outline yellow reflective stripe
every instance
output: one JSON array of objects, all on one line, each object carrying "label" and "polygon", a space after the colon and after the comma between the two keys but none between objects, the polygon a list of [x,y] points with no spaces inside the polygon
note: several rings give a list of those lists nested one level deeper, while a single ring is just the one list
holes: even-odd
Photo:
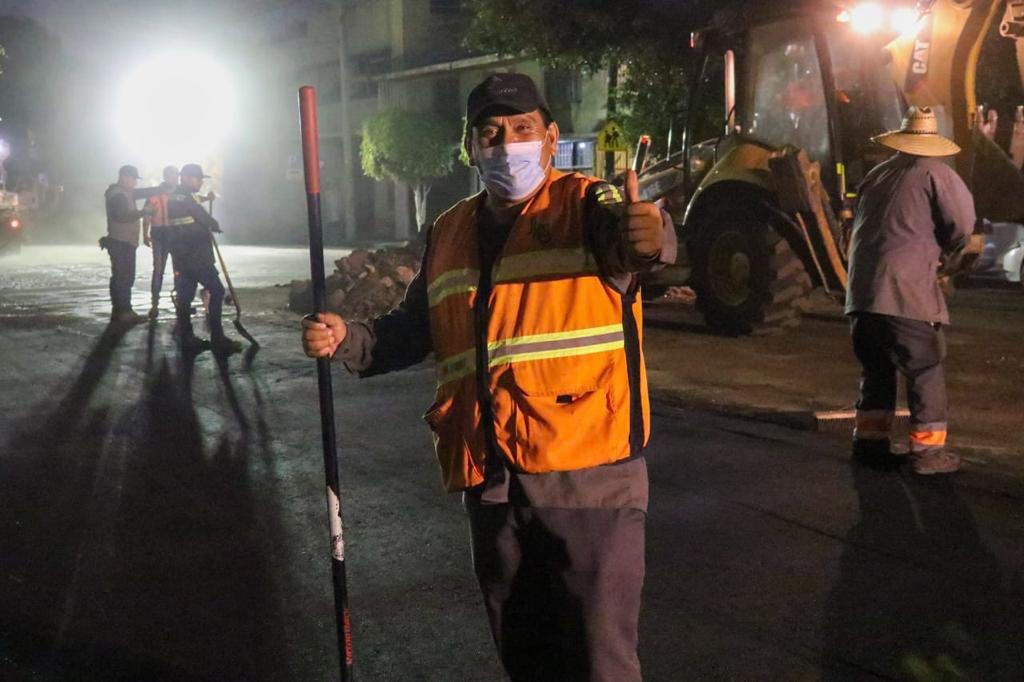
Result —
[{"label": "yellow reflective stripe", "polygon": [[183,225],[192,224],[196,222],[192,217],[188,216],[188,217],[177,218],[173,219],[169,219],[166,224],[169,225]]},{"label": "yellow reflective stripe", "polygon": [[427,289],[429,306],[433,307],[449,296],[460,293],[476,291],[479,278],[479,271],[467,268],[448,271],[442,274],[429,284]]},{"label": "yellow reflective stripe", "polygon": [[[562,332],[528,335],[494,341],[488,344],[489,367],[525,361],[576,356],[624,348],[624,331],[621,323],[603,326]],[[436,367],[437,382],[439,386],[475,373],[475,349],[470,349],[437,362]]]},{"label": "yellow reflective stripe", "polygon": [[553,249],[529,252],[506,257],[501,259],[495,272],[494,281],[498,283],[549,275],[582,274],[593,274],[598,272],[597,263],[583,247],[567,249]]},{"label": "yellow reflective stripe", "polygon": [[599,205],[614,205],[624,203],[622,195],[618,188],[612,185],[606,185],[600,190],[596,194]]},{"label": "yellow reflective stripe", "polygon": [[471,349],[437,362],[435,369],[437,380],[437,385],[440,386],[472,374],[475,372],[475,349]]},{"label": "yellow reflective stripe", "polygon": [[510,364],[519,362],[564,357],[569,357],[601,352],[617,350],[624,347],[624,339],[600,344],[565,349],[536,351],[504,356],[490,361],[490,366],[495,366],[501,364]]},{"label": "yellow reflective stripe", "polygon": [[521,336],[492,342],[488,344],[489,354],[493,355],[493,351],[502,348],[519,345],[559,340],[576,339],[622,331],[622,324],[614,324],[600,327],[582,329],[565,332],[560,332]]}]

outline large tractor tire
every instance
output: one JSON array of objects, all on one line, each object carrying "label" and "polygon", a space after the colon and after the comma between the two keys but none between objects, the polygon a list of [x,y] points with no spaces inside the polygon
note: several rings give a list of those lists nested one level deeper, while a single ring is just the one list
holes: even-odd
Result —
[{"label": "large tractor tire", "polygon": [[749,209],[735,208],[708,217],[700,224],[690,245],[693,264],[693,287],[697,295],[696,304],[709,327],[717,333],[729,336],[773,333],[799,324],[801,314],[813,285],[800,258],[771,224]]}]

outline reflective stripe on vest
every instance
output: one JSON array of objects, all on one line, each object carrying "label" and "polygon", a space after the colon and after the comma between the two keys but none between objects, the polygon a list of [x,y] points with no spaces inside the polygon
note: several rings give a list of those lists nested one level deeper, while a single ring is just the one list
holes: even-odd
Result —
[{"label": "reflective stripe on vest", "polygon": [[187,216],[181,218],[169,219],[166,224],[170,226],[181,226],[185,225],[194,224],[195,220],[191,216]]},{"label": "reflective stripe on vest", "polygon": [[[494,341],[488,344],[488,367],[536,360],[569,357],[624,348],[624,332],[621,324],[562,332],[524,336]],[[475,373],[475,349],[470,349],[438,362],[436,368],[439,387]]]},{"label": "reflective stripe on vest", "polygon": [[598,270],[596,261],[582,248],[535,251],[510,256],[501,259],[495,272],[494,280],[496,284],[524,279],[537,278],[546,276],[596,274]]},{"label": "reflective stripe on vest", "polygon": [[[598,263],[586,246],[585,205],[588,188],[598,180],[554,171],[542,190],[523,208],[494,264],[492,284],[488,294],[486,328],[482,330],[478,321],[480,282],[477,217],[485,199],[481,194],[459,203],[435,221],[424,266],[437,382],[436,402],[425,416],[434,433],[435,448],[446,488],[454,492],[483,482],[484,460],[492,453],[506,460],[512,468],[529,473],[583,469],[622,460],[641,451],[649,436],[649,411],[640,334],[641,305],[636,296],[621,294],[599,276]],[[486,368],[487,377],[477,377],[478,366]],[[486,420],[478,398],[487,401]]]},{"label": "reflective stripe on vest", "polygon": [[472,292],[476,292],[480,274],[479,270],[465,268],[446,272],[429,284],[427,290],[429,306],[433,307],[449,296],[456,294]]},{"label": "reflective stripe on vest", "polygon": [[[535,251],[507,257],[500,261],[494,275],[494,283],[498,284],[527,279],[563,275],[576,275],[595,274],[599,271],[596,262],[583,248]],[[445,272],[430,283],[427,289],[429,304],[432,308],[449,296],[476,291],[480,274],[478,270],[465,268]]]}]

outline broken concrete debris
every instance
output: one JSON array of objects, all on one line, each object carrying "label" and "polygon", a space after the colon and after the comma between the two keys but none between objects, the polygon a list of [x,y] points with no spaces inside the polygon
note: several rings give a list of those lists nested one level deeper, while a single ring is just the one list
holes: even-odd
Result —
[{"label": "broken concrete debris", "polygon": [[[374,251],[359,249],[335,261],[335,271],[325,279],[327,309],[349,319],[369,319],[386,313],[402,302],[406,290],[420,266],[421,253],[413,247],[383,249]],[[312,287],[310,280],[295,280],[290,284],[289,309],[295,312],[306,314],[313,309]]]}]

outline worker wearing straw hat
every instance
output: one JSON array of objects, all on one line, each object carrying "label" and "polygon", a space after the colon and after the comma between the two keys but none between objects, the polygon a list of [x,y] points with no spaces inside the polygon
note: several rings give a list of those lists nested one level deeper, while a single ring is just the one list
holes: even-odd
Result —
[{"label": "worker wearing straw hat", "polygon": [[877,136],[872,141],[899,152],[867,174],[860,188],[851,240],[849,279],[845,311],[851,316],[853,349],[863,368],[853,445],[854,458],[866,463],[892,465],[899,461],[890,450],[890,433],[896,408],[897,372],[905,377],[911,418],[910,464],[917,474],[952,473],[960,468],[960,456],[946,448],[947,405],[943,365],[946,347],[942,329],[950,320],[938,277],[940,263],[956,257],[969,242],[976,220],[973,198],[965,183],[942,158],[956,155],[961,149],[952,141],[939,134],[937,117],[929,107],[910,107],[900,129]]}]

